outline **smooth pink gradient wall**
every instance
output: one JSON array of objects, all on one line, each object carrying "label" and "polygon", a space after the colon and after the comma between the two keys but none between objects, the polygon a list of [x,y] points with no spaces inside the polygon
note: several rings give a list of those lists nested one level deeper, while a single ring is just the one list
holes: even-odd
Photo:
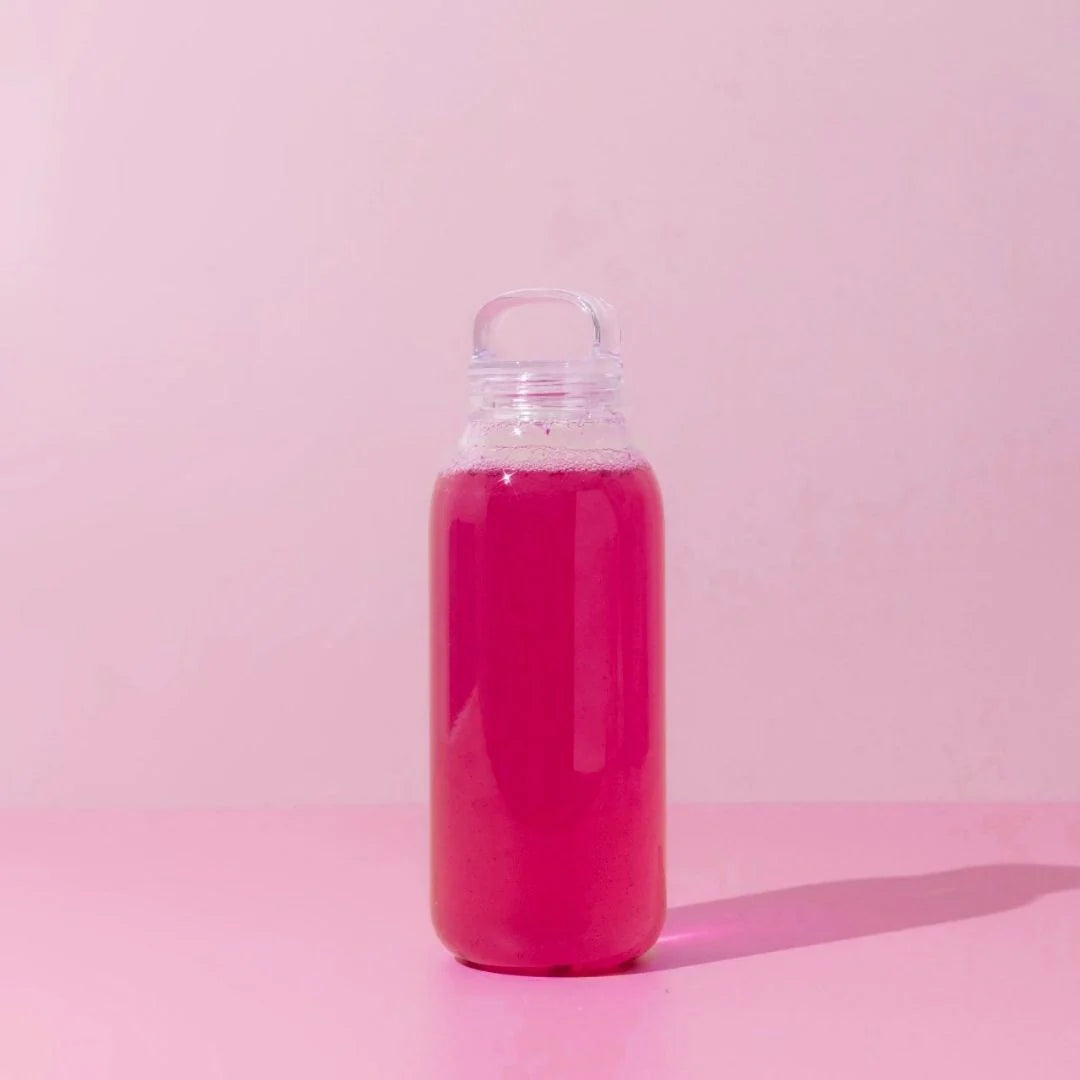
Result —
[{"label": "smooth pink gradient wall", "polygon": [[13,0],[0,18],[5,85],[0,199],[3,301],[0,376],[0,803],[280,803],[423,798],[426,784],[426,516],[430,480],[461,424],[469,318],[480,301],[504,288],[545,283],[594,290],[620,307],[635,427],[665,486],[669,527],[670,779],[675,799],[1046,799],[1080,798],[1080,10],[1073,3],[994,0],[661,3],[656,0],[405,0],[401,3],[89,0]]}]

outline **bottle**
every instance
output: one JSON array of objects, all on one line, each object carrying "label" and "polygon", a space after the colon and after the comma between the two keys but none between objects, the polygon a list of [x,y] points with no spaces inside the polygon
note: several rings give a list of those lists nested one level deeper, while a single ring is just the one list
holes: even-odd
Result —
[{"label": "bottle", "polygon": [[[447,948],[462,962],[497,971],[538,974],[576,974],[611,970],[629,963],[655,944],[664,916],[663,554],[661,497],[652,469],[630,443],[619,401],[621,373],[617,331],[609,305],[582,293],[535,289],[506,293],[488,302],[476,315],[470,377],[472,410],[455,459],[435,482],[431,520],[432,715],[431,726],[432,908],[436,931]],[[592,345],[573,354],[516,360],[497,356],[490,343],[494,324],[517,307],[554,303],[573,304],[592,321]]]}]

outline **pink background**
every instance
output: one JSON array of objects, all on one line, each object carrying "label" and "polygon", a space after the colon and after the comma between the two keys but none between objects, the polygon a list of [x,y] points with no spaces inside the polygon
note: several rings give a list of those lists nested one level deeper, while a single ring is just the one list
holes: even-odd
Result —
[{"label": "pink background", "polygon": [[0,803],[163,804],[418,799],[426,792],[426,507],[431,477],[461,423],[469,316],[490,293],[526,284],[570,285],[606,295],[621,311],[636,430],[662,476],[669,518],[671,794],[678,799],[1004,799],[1080,797],[1080,64],[1080,10],[1071,2],[664,3],[654,0],[407,0],[403,3],[95,0],[7,0],[1,16],[3,160],[0,175]]}]

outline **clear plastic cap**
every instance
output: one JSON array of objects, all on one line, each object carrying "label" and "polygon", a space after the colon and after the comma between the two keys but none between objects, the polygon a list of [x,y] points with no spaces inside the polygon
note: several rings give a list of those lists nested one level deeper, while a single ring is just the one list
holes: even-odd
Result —
[{"label": "clear plastic cap", "polygon": [[[470,385],[475,408],[523,416],[583,414],[617,410],[621,379],[620,334],[613,307],[605,301],[585,293],[560,289],[535,288],[505,292],[482,305],[474,319]],[[535,335],[533,340],[509,350],[495,344],[506,314],[525,308],[549,308],[553,305],[570,305],[585,315],[591,324],[591,343],[557,338],[553,346],[550,335]]]}]

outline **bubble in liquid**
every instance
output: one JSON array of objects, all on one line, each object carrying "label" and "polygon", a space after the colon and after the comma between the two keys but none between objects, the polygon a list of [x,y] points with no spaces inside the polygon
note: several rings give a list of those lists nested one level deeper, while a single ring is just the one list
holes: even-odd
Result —
[{"label": "bubble in liquid", "polygon": [[445,473],[498,471],[507,470],[514,471],[619,473],[644,466],[648,463],[639,453],[628,449],[581,449],[547,445],[543,446],[519,446],[512,447],[468,447],[460,449],[457,458],[441,471]]}]

